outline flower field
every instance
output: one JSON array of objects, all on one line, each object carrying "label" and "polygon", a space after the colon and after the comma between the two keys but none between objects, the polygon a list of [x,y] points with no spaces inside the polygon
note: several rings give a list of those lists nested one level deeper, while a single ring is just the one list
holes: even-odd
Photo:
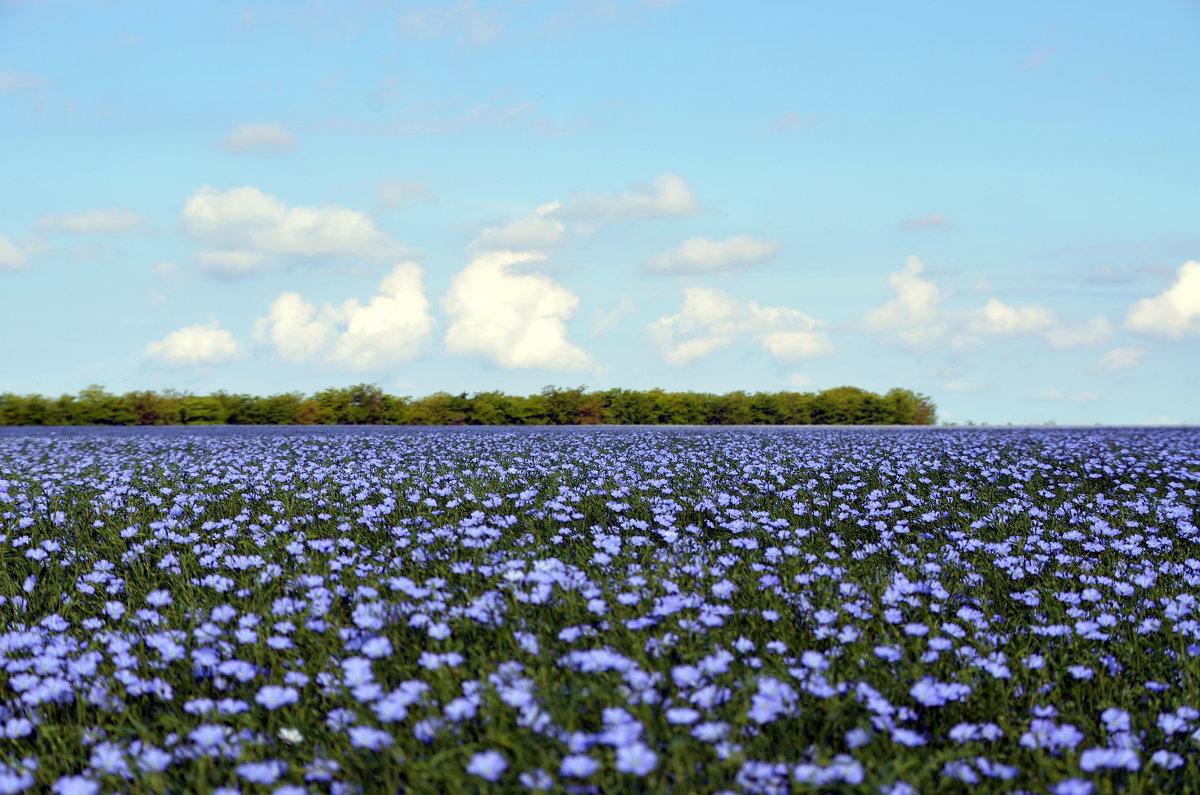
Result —
[{"label": "flower field", "polygon": [[1200,792],[1200,494],[1200,433],[1188,430],[750,429],[237,429],[5,430],[0,440],[0,792],[145,793],[698,792]]}]

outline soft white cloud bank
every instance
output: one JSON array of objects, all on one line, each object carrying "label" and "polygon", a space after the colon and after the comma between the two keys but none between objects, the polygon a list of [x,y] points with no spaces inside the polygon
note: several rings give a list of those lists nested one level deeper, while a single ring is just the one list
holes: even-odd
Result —
[{"label": "soft white cloud bank", "polygon": [[693,274],[737,270],[771,259],[780,250],[777,241],[761,241],[746,235],[738,235],[722,240],[714,240],[702,237],[688,239],[677,248],[654,256],[644,264],[643,269],[648,272],[662,274]]},{"label": "soft white cloud bank", "polygon": [[183,327],[166,335],[163,339],[148,344],[143,355],[149,360],[172,367],[197,367],[224,363],[239,357],[243,347],[229,331],[220,327],[215,320],[208,324]]},{"label": "soft white cloud bank", "polygon": [[673,365],[682,365],[706,356],[717,348],[730,344],[743,335],[749,335],[779,361],[793,361],[831,353],[834,349],[833,343],[821,329],[822,323],[800,311],[785,307],[764,307],[753,301],[741,301],[719,290],[696,287],[683,290],[684,299],[680,311],[676,314],[662,317],[647,326],[648,332],[658,345],[664,359]]},{"label": "soft white cloud bank", "polygon": [[254,187],[246,186],[223,191],[205,185],[186,200],[181,219],[182,229],[207,247],[198,255],[199,265],[214,273],[236,276],[270,268],[279,258],[290,256],[312,258],[338,256],[381,263],[405,255],[405,248],[378,230],[367,215],[335,205],[320,207],[287,206],[276,198]]},{"label": "soft white cloud bank", "polygon": [[561,211],[562,218],[597,223],[654,218],[685,217],[699,212],[700,206],[686,181],[679,175],[669,173],[658,176],[650,184],[632,185],[628,191],[614,196],[598,193],[575,194]]},{"label": "soft white cloud bank", "polygon": [[1142,333],[1178,339],[1182,337],[1200,334],[1200,261],[1187,261],[1179,268],[1175,282],[1163,292],[1152,298],[1141,299],[1132,306],[1125,320],[1126,328]]},{"label": "soft white cloud bank", "polygon": [[446,350],[454,355],[480,355],[504,369],[540,369],[560,371],[580,370],[591,366],[591,356],[568,340],[565,321],[574,315],[580,300],[571,292],[542,275],[512,273],[509,266],[542,259],[541,255],[527,252],[491,251],[477,256],[459,273],[453,277],[449,290],[440,302],[452,319],[444,339]]},{"label": "soft white cloud bank", "polygon": [[235,126],[219,146],[227,152],[238,154],[266,154],[285,151],[297,148],[299,144],[291,132],[278,124],[264,123],[245,123]]},{"label": "soft white cloud bank", "polygon": [[267,316],[256,320],[255,339],[272,347],[282,359],[295,363],[323,360],[340,367],[358,371],[377,370],[409,360],[418,355],[433,332],[434,321],[429,311],[430,304],[424,293],[421,268],[413,263],[400,263],[381,281],[376,294],[364,304],[352,298],[339,305],[326,304],[319,309],[295,292],[284,293],[273,302]]},{"label": "soft white cloud bank", "polygon": [[71,214],[56,214],[43,216],[38,222],[39,229],[50,232],[77,235],[116,235],[143,232],[151,227],[149,220],[134,211],[114,208],[92,210]]},{"label": "soft white cloud bank", "polygon": [[1075,325],[1062,324],[1050,309],[1037,305],[1014,306],[992,297],[981,307],[973,309],[942,309],[943,293],[938,284],[923,276],[924,266],[918,257],[910,256],[901,270],[890,274],[889,282],[896,298],[883,305],[867,311],[863,318],[864,327],[869,331],[890,332],[894,343],[916,351],[943,348],[964,350],[976,347],[986,338],[997,337],[1040,336],[1048,346],[1058,349],[1103,345],[1112,333],[1111,324],[1105,316],[1097,315]]}]

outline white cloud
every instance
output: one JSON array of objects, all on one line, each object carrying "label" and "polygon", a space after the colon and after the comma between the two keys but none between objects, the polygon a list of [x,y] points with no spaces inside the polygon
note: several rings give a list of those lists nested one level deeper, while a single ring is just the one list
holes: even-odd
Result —
[{"label": "white cloud", "polygon": [[978,382],[958,380],[953,380],[943,384],[943,390],[950,392],[968,392],[979,391],[985,388],[987,384],[983,382]]},{"label": "white cloud", "polygon": [[1054,313],[1044,307],[1033,305],[1018,307],[1007,304],[993,297],[982,309],[975,311],[974,316],[968,325],[970,331],[984,335],[1011,336],[1043,331],[1055,325]]},{"label": "white cloud", "polygon": [[[889,282],[896,297],[885,305],[866,311],[863,323],[868,330],[894,332],[893,340],[900,345],[918,351],[940,346],[962,351],[976,347],[987,337],[1012,337],[1026,335],[1040,335],[1049,347],[1058,349],[1102,345],[1112,333],[1111,324],[1104,315],[1097,315],[1074,325],[1061,324],[1050,309],[1037,305],[1013,306],[992,296],[982,308],[942,310],[942,291],[936,283],[922,276],[924,266],[918,257],[910,256],[901,270],[890,275]],[[981,289],[989,289],[984,279]]]},{"label": "white cloud", "polygon": [[730,344],[743,334],[748,334],[779,361],[792,361],[826,354],[835,350],[832,342],[821,329],[822,323],[800,311],[784,307],[763,307],[754,301],[743,302],[721,291],[707,288],[693,287],[685,289],[682,307],[678,313],[660,318],[647,326],[650,336],[656,341],[665,360],[672,364],[682,365],[705,356],[717,348]]},{"label": "white cloud", "polygon": [[195,325],[181,328],[166,335],[163,339],[148,344],[144,352],[145,358],[167,365],[177,367],[193,367],[225,363],[234,359],[241,353],[242,347],[229,331],[221,328],[215,320],[206,325]]},{"label": "white cloud", "polygon": [[6,237],[0,235],[0,269],[21,269],[27,262],[27,257],[24,250]]},{"label": "white cloud", "polygon": [[640,184],[632,186],[624,193],[614,196],[598,193],[576,194],[560,212],[564,218],[596,223],[653,218],[684,217],[693,215],[701,209],[686,181],[678,175],[667,173],[656,178],[649,184]]},{"label": "white cloud", "polygon": [[314,359],[326,351],[338,332],[339,312],[328,304],[318,313],[316,305],[304,300],[299,293],[289,292],[281,295],[271,304],[267,317],[261,317],[256,321],[255,336],[256,341],[270,344],[283,360],[296,363]]},{"label": "white cloud", "polygon": [[936,283],[920,276],[925,267],[917,256],[908,256],[901,270],[890,274],[889,281],[896,298],[880,307],[868,311],[865,316],[865,322],[868,329],[879,331],[898,331],[909,336],[927,326],[935,320],[942,297],[940,289]]},{"label": "white cloud", "polygon": [[676,249],[656,255],[646,262],[643,267],[648,272],[664,274],[705,273],[741,269],[772,258],[779,251],[779,244],[775,241],[760,241],[746,235],[739,235],[722,240],[714,240],[702,237],[688,239]]},{"label": "white cloud", "polygon": [[228,152],[238,154],[266,154],[290,150],[298,147],[298,142],[290,131],[278,124],[264,123],[244,123],[236,126],[220,144],[221,148]]},{"label": "white cloud", "polygon": [[36,235],[28,235],[18,239],[8,238],[0,235],[0,270],[15,270],[23,268],[34,257],[47,254],[53,251],[54,247],[43,237]]},{"label": "white cloud", "polygon": [[552,216],[560,210],[562,205],[555,201],[536,208],[534,213],[502,226],[485,228],[481,234],[469,246],[472,251],[533,249],[547,249],[559,243],[565,232],[565,225]]},{"label": "white cloud", "polygon": [[1098,373],[1107,375],[1129,369],[1138,366],[1146,355],[1146,350],[1134,347],[1117,347],[1106,352],[1097,362],[1093,369]]},{"label": "white cloud", "polygon": [[545,276],[533,274],[514,274],[508,269],[514,264],[543,259],[540,254],[505,251],[493,251],[478,255],[460,272],[453,277],[449,290],[440,301],[453,319],[444,340],[448,353],[459,355],[482,355],[500,367],[509,369],[580,370],[591,365],[591,356],[568,340],[565,321],[574,314],[579,302],[575,295]]},{"label": "white cloud", "polygon": [[413,263],[400,263],[382,280],[375,295],[364,304],[352,298],[339,305],[326,304],[320,308],[293,292],[282,294],[272,303],[268,315],[257,320],[254,339],[272,346],[282,359],[297,363],[322,359],[341,367],[359,371],[380,369],[412,359],[420,352],[432,333],[434,321],[429,311],[430,304],[424,293],[421,268]]},{"label": "white cloud", "polygon": [[218,273],[236,275],[269,268],[279,257],[292,256],[313,258],[335,256],[381,262],[405,255],[405,249],[377,229],[371,219],[364,214],[335,205],[323,207],[289,207],[274,197],[250,186],[223,191],[205,185],[186,200],[181,219],[183,230],[207,246],[199,256],[201,266]]},{"label": "white cloud", "polygon": [[134,211],[114,208],[92,210],[71,214],[58,214],[42,216],[38,221],[38,228],[44,231],[77,235],[115,235],[135,233],[148,230],[151,226],[149,220]]},{"label": "white cloud", "polygon": [[1131,307],[1125,321],[1126,328],[1143,333],[1174,338],[1200,334],[1200,261],[1187,261],[1178,270],[1176,281],[1168,288],[1157,296],[1139,300]]},{"label": "white cloud", "polygon": [[207,250],[197,253],[197,261],[201,268],[210,273],[225,276],[241,276],[269,268],[274,262],[274,257],[257,251],[253,251],[227,249],[225,250]]},{"label": "white cloud", "polygon": [[949,231],[955,229],[952,223],[943,213],[931,213],[924,216],[909,218],[901,222],[899,229],[907,231],[934,230]]},{"label": "white cloud", "polygon": [[1081,347],[1095,347],[1104,344],[1110,338],[1113,331],[1111,323],[1105,315],[1096,315],[1074,326],[1060,325],[1046,330],[1043,335],[1050,347],[1058,349]]},{"label": "white cloud", "polygon": [[384,205],[390,207],[404,207],[419,199],[424,200],[430,200],[434,198],[432,191],[420,183],[412,180],[402,181],[393,178],[385,181],[378,186],[375,192],[377,200]]},{"label": "white cloud", "polygon": [[412,263],[404,263],[395,267],[379,286],[378,292],[365,306],[351,298],[340,308],[345,328],[334,342],[327,358],[355,370],[374,369],[414,358],[432,333],[434,321],[429,311],[430,304],[424,293],[421,268]]},{"label": "white cloud", "polygon": [[0,71],[0,95],[10,91],[40,88],[46,82],[42,76],[12,71]]}]

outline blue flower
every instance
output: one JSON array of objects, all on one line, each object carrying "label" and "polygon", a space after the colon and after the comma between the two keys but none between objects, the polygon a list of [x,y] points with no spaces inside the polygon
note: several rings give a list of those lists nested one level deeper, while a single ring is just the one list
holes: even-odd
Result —
[{"label": "blue flower", "polygon": [[587,778],[599,769],[599,763],[591,757],[585,754],[573,754],[562,757],[559,774],[564,777],[581,778]]},{"label": "blue flower", "polygon": [[490,750],[474,753],[466,767],[466,772],[492,782],[496,782],[507,768],[508,764],[503,755],[494,750]]}]

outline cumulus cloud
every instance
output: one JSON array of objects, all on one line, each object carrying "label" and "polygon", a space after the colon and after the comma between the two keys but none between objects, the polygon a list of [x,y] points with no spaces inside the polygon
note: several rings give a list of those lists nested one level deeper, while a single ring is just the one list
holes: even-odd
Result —
[{"label": "cumulus cloud", "polygon": [[1040,336],[1050,348],[1066,348],[1101,345],[1111,336],[1111,323],[1101,314],[1074,325],[1061,324],[1050,309],[1037,305],[1013,306],[993,297],[979,308],[946,310],[941,307],[943,296],[939,285],[922,275],[924,267],[919,258],[910,256],[901,270],[893,273],[888,279],[896,298],[886,304],[867,311],[864,316],[864,326],[871,331],[893,332],[893,342],[914,350],[923,350],[938,346],[959,350],[973,349],[988,337]]},{"label": "cumulus cloud", "polygon": [[274,197],[249,185],[223,191],[205,185],[187,199],[181,217],[182,230],[206,246],[198,258],[201,266],[213,272],[225,275],[239,275],[271,267],[279,258],[290,256],[310,258],[338,256],[377,262],[382,262],[404,255],[404,248],[378,230],[367,215],[335,205],[320,207],[289,207]]},{"label": "cumulus cloud", "polygon": [[901,222],[899,228],[904,231],[935,230],[948,231],[954,229],[954,226],[948,218],[943,213],[932,213],[923,216],[908,218]]},{"label": "cumulus cloud", "polygon": [[614,196],[600,193],[575,194],[560,212],[563,218],[598,223],[653,218],[686,217],[698,213],[700,206],[686,181],[679,175],[668,173],[657,177],[651,183],[634,185],[625,192]]},{"label": "cumulus cloud", "polygon": [[1100,357],[1093,369],[1100,374],[1108,375],[1138,366],[1146,355],[1146,351],[1137,347],[1127,346],[1113,348]]},{"label": "cumulus cloud", "polygon": [[472,251],[538,249],[550,248],[560,242],[565,232],[565,225],[553,217],[562,207],[561,203],[554,201],[537,208],[534,213],[502,226],[485,228],[478,238],[469,245]]},{"label": "cumulus cloud", "polygon": [[662,317],[647,326],[648,332],[658,345],[665,360],[672,364],[682,365],[706,356],[717,348],[730,344],[742,335],[749,335],[779,361],[792,361],[826,354],[835,350],[832,342],[821,329],[822,323],[800,311],[785,307],[764,307],[753,301],[741,301],[719,290],[693,287],[685,289],[682,307],[677,314]]},{"label": "cumulus cloud", "polygon": [[566,321],[575,313],[579,300],[574,294],[543,275],[512,273],[510,267],[517,264],[542,259],[542,255],[527,252],[491,251],[477,255],[460,273],[453,277],[449,290],[441,300],[446,311],[453,318],[444,339],[447,352],[458,355],[481,355],[504,369],[580,370],[590,366],[592,357],[567,339]]},{"label": "cumulus cloud", "polygon": [[1054,314],[1044,307],[1033,305],[1018,307],[1007,304],[993,297],[982,309],[976,311],[968,327],[973,332],[986,335],[1003,335],[1007,336],[1024,334],[1046,330],[1055,324]]},{"label": "cumulus cloud", "polygon": [[272,303],[267,316],[257,319],[254,339],[273,347],[281,358],[297,363],[321,359],[337,366],[359,371],[380,369],[412,359],[420,352],[432,333],[434,321],[429,311],[430,304],[424,293],[421,268],[413,263],[400,263],[382,280],[375,295],[364,304],[353,298],[337,305],[327,303],[319,308],[295,292],[283,293]]},{"label": "cumulus cloud", "polygon": [[220,143],[220,147],[228,152],[236,154],[267,154],[290,150],[298,147],[298,142],[290,131],[278,124],[266,123],[243,123],[234,127],[226,138]]},{"label": "cumulus cloud", "polygon": [[876,331],[895,331],[900,342],[909,346],[916,346],[928,338],[940,335],[944,329],[934,325],[942,297],[940,288],[936,283],[923,277],[924,265],[917,256],[908,256],[902,269],[889,275],[889,283],[896,297],[892,301],[868,311],[864,318],[866,328]]},{"label": "cumulus cloud", "polygon": [[44,85],[45,80],[42,76],[12,71],[0,71],[0,95],[10,91],[36,89]]},{"label": "cumulus cloud", "polygon": [[736,270],[745,268],[752,264],[769,260],[779,251],[779,244],[775,241],[760,241],[746,235],[737,235],[721,241],[702,237],[688,239],[677,248],[654,256],[644,264],[643,269],[648,272],[663,274],[689,274]]},{"label": "cumulus cloud", "polygon": [[151,226],[149,220],[134,211],[114,208],[92,210],[71,214],[54,214],[41,217],[38,222],[38,227],[43,231],[76,235],[118,235],[147,231]]},{"label": "cumulus cloud", "polygon": [[280,295],[271,305],[267,316],[257,319],[254,337],[257,341],[271,345],[279,356],[287,361],[297,363],[314,359],[326,351],[338,331],[339,313],[337,309],[327,304],[318,312],[316,305],[303,299],[299,293],[289,292]]},{"label": "cumulus cloud", "polygon": [[1125,320],[1126,328],[1146,334],[1168,337],[1178,339],[1182,337],[1200,334],[1200,261],[1187,261],[1179,268],[1175,282],[1158,296],[1139,300],[1130,309]]},{"label": "cumulus cloud", "polygon": [[174,367],[195,367],[225,363],[239,357],[243,347],[229,331],[220,327],[215,320],[208,324],[183,327],[166,335],[163,339],[147,344],[143,356],[152,361]]}]

